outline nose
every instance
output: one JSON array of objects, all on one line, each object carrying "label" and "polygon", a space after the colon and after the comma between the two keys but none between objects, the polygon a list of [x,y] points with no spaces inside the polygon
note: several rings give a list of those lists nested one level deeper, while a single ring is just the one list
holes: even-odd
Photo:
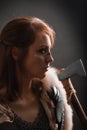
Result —
[{"label": "nose", "polygon": [[48,63],[52,63],[54,60],[54,59],[51,53],[49,52],[47,56],[46,60]]}]

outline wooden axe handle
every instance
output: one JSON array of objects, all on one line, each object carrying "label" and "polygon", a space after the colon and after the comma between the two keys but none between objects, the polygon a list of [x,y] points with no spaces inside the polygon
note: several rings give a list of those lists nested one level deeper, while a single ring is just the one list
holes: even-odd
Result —
[{"label": "wooden axe handle", "polygon": [[73,107],[77,114],[82,124],[86,129],[87,130],[87,117],[85,113],[79,100],[76,94],[76,92],[73,85],[72,84],[70,79],[64,79],[66,80],[62,80],[62,82],[66,91],[68,103],[70,103],[68,104],[72,103]]},{"label": "wooden axe handle", "polygon": [[85,113],[79,100],[76,94],[77,93],[73,93],[71,98],[71,102],[80,120],[85,129],[87,130],[87,117]]}]

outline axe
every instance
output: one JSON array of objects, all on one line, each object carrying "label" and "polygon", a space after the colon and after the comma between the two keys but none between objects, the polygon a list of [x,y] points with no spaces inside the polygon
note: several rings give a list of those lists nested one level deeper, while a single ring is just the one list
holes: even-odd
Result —
[{"label": "axe", "polygon": [[59,80],[63,80],[64,79],[72,77],[70,76],[79,75],[85,77],[86,75],[86,73],[82,60],[80,59],[78,60],[67,67],[58,75]]},{"label": "axe", "polygon": [[[65,79],[69,78],[75,75],[77,75],[85,77],[86,76],[86,72],[85,68],[81,59],[78,60],[68,66],[59,74],[58,75],[59,80],[61,81]],[[84,111],[78,98],[76,94],[77,93],[73,93],[71,98],[71,102],[80,120],[86,129],[87,129],[87,117]]]}]

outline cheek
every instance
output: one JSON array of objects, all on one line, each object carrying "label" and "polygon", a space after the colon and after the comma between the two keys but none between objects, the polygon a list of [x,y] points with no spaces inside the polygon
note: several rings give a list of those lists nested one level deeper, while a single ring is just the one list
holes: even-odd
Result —
[{"label": "cheek", "polygon": [[26,69],[30,69],[29,70],[31,69],[34,70],[39,68],[39,70],[41,66],[42,67],[44,63],[44,57],[40,56],[34,56],[31,58],[29,58],[25,60],[25,65]]},{"label": "cheek", "polygon": [[31,75],[31,77],[36,77],[43,78],[45,73],[44,70],[44,63],[45,65],[44,59],[45,61],[44,57],[40,56],[41,57],[33,57],[29,60],[26,60],[25,65],[24,63],[25,69],[27,74]]},{"label": "cheek", "polygon": [[40,62],[44,62],[45,60],[44,56],[43,56],[36,54],[34,55],[34,59],[40,63]]}]

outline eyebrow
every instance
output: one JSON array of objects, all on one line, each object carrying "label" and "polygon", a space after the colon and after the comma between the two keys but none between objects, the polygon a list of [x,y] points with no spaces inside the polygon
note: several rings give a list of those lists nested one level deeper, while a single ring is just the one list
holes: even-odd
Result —
[{"label": "eyebrow", "polygon": [[41,48],[44,47],[48,47],[48,46],[43,44],[43,45],[38,46]]}]

